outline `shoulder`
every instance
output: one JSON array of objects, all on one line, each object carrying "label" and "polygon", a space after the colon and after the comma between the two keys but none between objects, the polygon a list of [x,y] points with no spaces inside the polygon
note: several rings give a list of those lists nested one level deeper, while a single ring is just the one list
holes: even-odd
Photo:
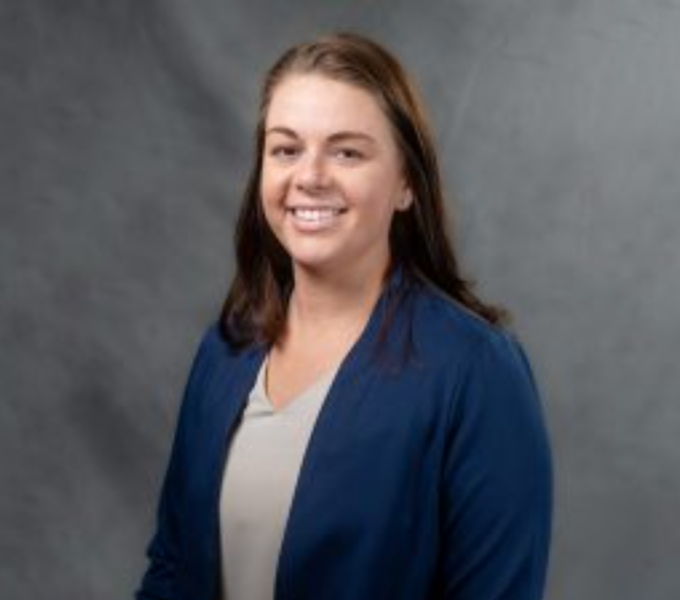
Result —
[{"label": "shoulder", "polygon": [[260,347],[254,344],[244,347],[237,347],[230,343],[224,333],[220,321],[212,321],[205,327],[201,336],[196,355],[199,358],[210,360],[217,360],[236,361],[244,359],[258,352]]},{"label": "shoulder", "polygon": [[430,362],[444,362],[450,365],[452,360],[463,363],[470,363],[485,357],[502,362],[525,363],[526,357],[519,341],[513,333],[504,327],[490,323],[435,288],[422,283],[414,294],[413,306],[411,318],[412,322],[413,337],[417,351]]},{"label": "shoulder", "polygon": [[432,288],[423,288],[418,294],[413,322],[417,353],[437,372],[443,375],[448,383],[447,394],[449,401],[447,421],[450,427],[458,425],[460,431],[474,432],[474,444],[486,439],[494,448],[503,438],[508,445],[525,448],[527,454],[550,458],[541,398],[528,357],[521,343],[513,333],[502,327],[492,325]]},{"label": "shoulder", "polygon": [[493,406],[495,410],[515,410],[521,404],[532,413],[540,402],[539,395],[532,367],[523,346],[515,334],[506,328],[491,324],[432,287],[422,285],[415,298],[411,324],[413,343],[417,361],[426,366],[430,372],[445,380],[449,398],[460,407],[468,403]]},{"label": "shoulder", "polygon": [[260,347],[252,346],[244,348],[237,348],[228,342],[222,331],[219,321],[213,321],[204,327],[195,351],[189,375],[189,387],[193,389],[205,386],[217,373],[234,372],[241,363],[251,361],[256,358]]}]

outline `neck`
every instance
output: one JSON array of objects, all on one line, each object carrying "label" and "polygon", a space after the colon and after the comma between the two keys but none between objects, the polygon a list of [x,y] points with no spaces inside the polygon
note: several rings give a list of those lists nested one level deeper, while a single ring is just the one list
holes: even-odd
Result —
[{"label": "neck", "polygon": [[295,284],[289,307],[289,328],[301,331],[319,331],[319,327],[345,326],[356,324],[363,325],[368,318],[382,290],[384,280],[387,269],[386,265],[381,265],[368,269],[360,268],[340,273],[314,272],[297,266],[295,270]]}]

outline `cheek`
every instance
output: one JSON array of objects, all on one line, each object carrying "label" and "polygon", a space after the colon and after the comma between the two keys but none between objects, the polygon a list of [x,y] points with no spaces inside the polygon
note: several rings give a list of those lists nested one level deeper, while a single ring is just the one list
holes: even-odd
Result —
[{"label": "cheek", "polygon": [[362,185],[355,188],[355,196],[360,204],[362,209],[366,214],[370,214],[371,218],[379,222],[390,221],[396,208],[401,200],[401,191],[396,178],[392,173],[380,173],[375,176],[362,182]]},{"label": "cheek", "polygon": [[276,228],[275,218],[275,212],[274,208],[276,204],[276,197],[275,190],[270,178],[266,177],[263,172],[260,184],[260,196],[261,206],[265,219],[271,228]]},{"label": "cheek", "polygon": [[276,203],[282,196],[285,190],[285,184],[282,178],[269,170],[263,170],[260,185],[260,194],[265,208],[269,205]]}]

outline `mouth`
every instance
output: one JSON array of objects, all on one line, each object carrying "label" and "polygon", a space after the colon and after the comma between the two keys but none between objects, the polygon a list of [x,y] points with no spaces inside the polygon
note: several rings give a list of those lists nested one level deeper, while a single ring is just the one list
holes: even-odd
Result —
[{"label": "mouth", "polygon": [[286,210],[296,221],[309,224],[318,224],[329,223],[343,214],[347,212],[347,208],[323,207],[291,207]]}]

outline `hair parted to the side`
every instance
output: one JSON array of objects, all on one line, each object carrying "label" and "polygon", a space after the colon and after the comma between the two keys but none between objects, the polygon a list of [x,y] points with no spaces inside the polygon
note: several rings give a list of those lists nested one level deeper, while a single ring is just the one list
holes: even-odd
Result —
[{"label": "hair parted to the side", "polygon": [[261,93],[253,163],[244,193],[235,233],[237,270],[222,311],[221,330],[232,345],[240,347],[256,342],[273,344],[284,331],[288,301],[293,284],[293,272],[290,258],[267,224],[261,203],[260,190],[267,112],[276,87],[288,76],[299,74],[317,74],[362,88],[375,98],[390,124],[403,158],[406,178],[413,196],[413,202],[408,210],[395,212],[390,233],[391,266],[401,266],[406,275],[416,280],[428,282],[445,294],[492,324],[502,324],[508,315],[503,309],[485,303],[474,293],[472,282],[462,276],[449,234],[441,177],[432,134],[420,99],[402,66],[386,49],[368,38],[352,33],[337,33],[294,46],[285,52],[267,73]]}]

